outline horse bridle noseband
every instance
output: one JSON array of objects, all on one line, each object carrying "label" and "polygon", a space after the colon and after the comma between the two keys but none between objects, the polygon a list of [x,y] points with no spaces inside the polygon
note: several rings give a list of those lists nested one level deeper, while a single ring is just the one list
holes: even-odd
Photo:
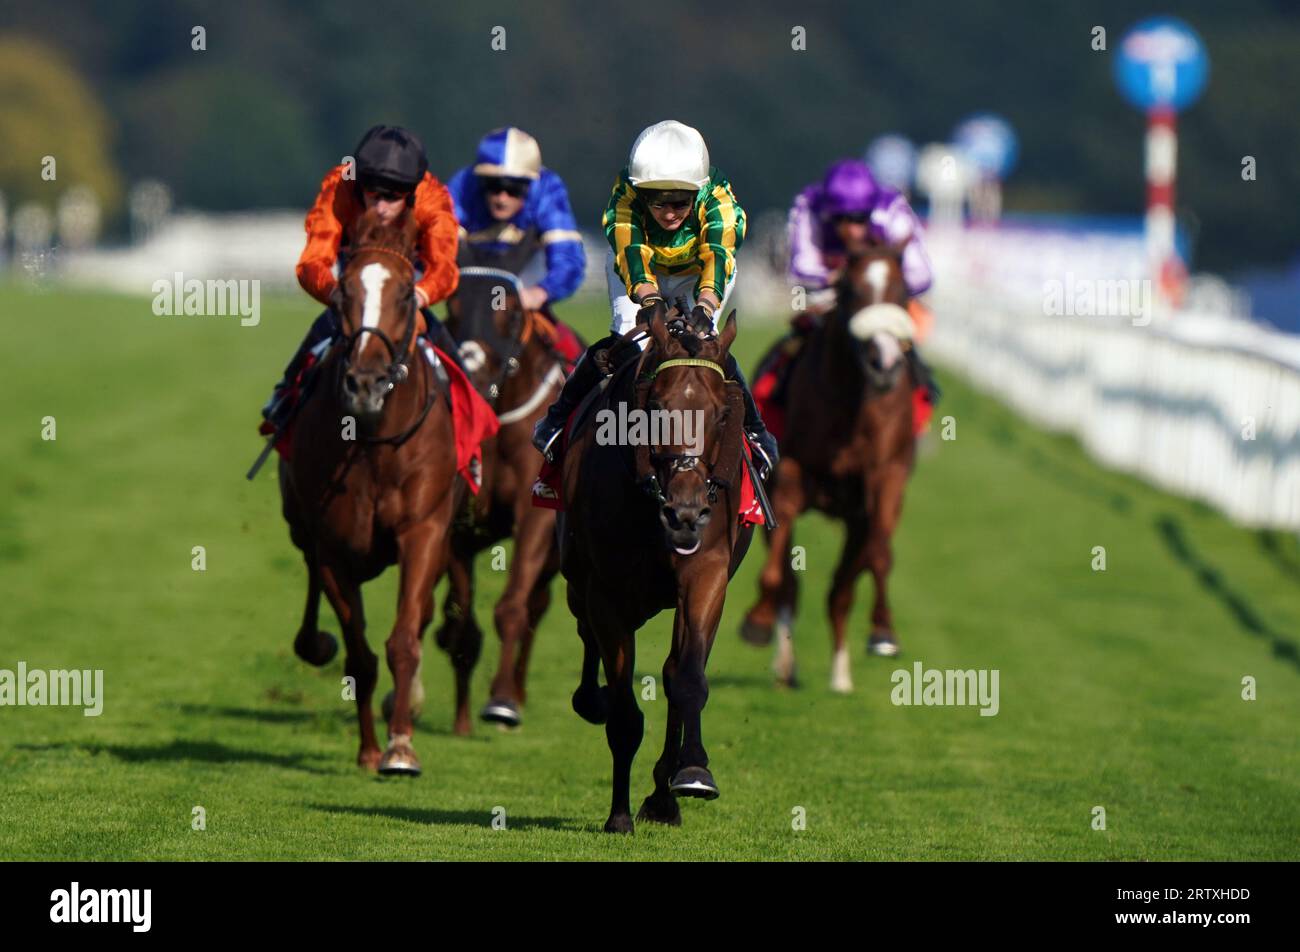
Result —
[{"label": "horse bridle noseband", "polygon": [[[638,476],[638,486],[662,506],[668,502],[659,479],[657,467],[667,464],[669,474],[689,472],[698,468],[703,456],[696,454],[651,452],[648,444],[641,444],[636,449]],[[652,382],[663,370],[675,367],[701,367],[713,370],[726,380],[725,370],[718,363],[703,358],[687,357],[664,360],[651,370],[643,373],[637,384],[637,389],[647,395]],[[729,488],[730,482],[709,472],[705,479],[708,501],[716,504],[719,488]]]},{"label": "horse bridle noseband", "polygon": [[[406,323],[400,346],[396,345],[386,333],[377,327],[362,327],[350,334],[343,335],[340,340],[343,350],[340,367],[340,374],[345,376],[351,365],[351,354],[357,340],[364,334],[374,334],[385,346],[391,359],[385,371],[390,381],[389,387],[390,391],[410,376],[409,364],[414,351],[414,341],[416,334],[418,308],[412,291],[412,305]],[[397,434],[387,437],[365,438],[365,442],[376,444],[389,444],[400,446],[417,430],[429,413],[436,399],[437,388],[431,384],[424,407],[413,423]],[[351,251],[350,258],[366,252],[386,255],[400,261],[413,279],[416,267],[407,256],[394,250],[380,246],[363,246]]]}]

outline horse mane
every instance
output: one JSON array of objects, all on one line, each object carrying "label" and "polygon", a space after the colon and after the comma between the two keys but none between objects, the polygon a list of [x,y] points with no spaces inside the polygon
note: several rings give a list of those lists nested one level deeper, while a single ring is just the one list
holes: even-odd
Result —
[{"label": "horse mane", "polygon": [[384,224],[373,209],[364,213],[353,233],[350,243],[350,248],[353,253],[363,248],[377,248],[397,253],[414,262],[416,228],[407,209],[392,224]]}]

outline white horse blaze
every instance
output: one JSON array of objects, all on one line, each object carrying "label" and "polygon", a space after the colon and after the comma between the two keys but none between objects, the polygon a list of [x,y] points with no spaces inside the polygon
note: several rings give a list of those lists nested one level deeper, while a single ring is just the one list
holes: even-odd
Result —
[{"label": "white horse blaze", "polygon": [[[853,336],[862,341],[875,340],[880,351],[883,369],[889,369],[903,356],[900,341],[912,339],[915,325],[905,308],[895,304],[883,302],[867,306],[853,315],[849,323],[849,330]],[[868,268],[870,281],[870,269],[883,262],[873,262]]]},{"label": "white horse blaze", "polygon": [[[392,275],[385,266],[377,262],[369,264],[362,268],[360,276],[364,292],[362,323],[363,328],[378,328],[382,310],[382,288]],[[363,353],[370,335],[363,332],[359,339],[359,354]]]}]

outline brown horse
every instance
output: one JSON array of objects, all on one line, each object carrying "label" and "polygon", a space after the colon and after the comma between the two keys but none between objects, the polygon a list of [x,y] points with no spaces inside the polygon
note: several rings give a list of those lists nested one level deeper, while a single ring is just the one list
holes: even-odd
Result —
[{"label": "brown horse", "polygon": [[905,485],[916,455],[912,415],[913,381],[904,352],[910,345],[910,321],[903,307],[907,294],[897,257],[887,250],[871,250],[851,257],[837,286],[837,305],[810,335],[792,370],[786,391],[786,417],[799,425],[788,427],[780,444],[781,459],[770,481],[772,506],[779,528],[770,533],[768,557],[760,577],[760,597],[743,622],[742,635],[750,643],[769,644],[775,628],[779,637],[774,668],[780,681],[794,684],[792,625],[797,599],[797,582],[791,549],[795,519],[810,507],[846,523],[846,539],[827,600],[835,649],[830,687],[841,694],[853,690],[845,630],[858,576],[869,568],[876,587],[868,651],[890,657],[899,653],[885,588],[892,563],[891,538],[899,522]]},{"label": "brown horse", "polygon": [[[283,509],[293,542],[304,552],[309,584],[305,614],[293,647],[299,656],[315,666],[329,663],[338,648],[334,638],[316,628],[320,594],[323,589],[342,627],[346,648],[345,674],[353,680],[360,733],[359,766],[387,773],[418,774],[421,767],[412,745],[412,691],[419,665],[421,635],[433,616],[432,593],[448,558],[448,529],[466,485],[457,478],[452,417],[446,399],[440,399],[433,370],[417,346],[423,320],[413,298],[415,223],[406,213],[395,225],[382,225],[372,212],[363,219],[352,242],[341,281],[343,337],[327,354],[316,374],[316,394],[302,406],[295,421],[292,458],[279,467]],[[377,660],[366,642],[361,586],[395,562],[401,567],[397,619],[387,643],[387,659],[396,687],[387,748],[382,754],[376,742],[371,701],[377,679]]]},{"label": "brown horse", "polygon": [[565,378],[563,361],[543,331],[543,318],[520,307],[517,276],[497,268],[463,267],[457,294],[448,301],[448,330],[461,344],[461,356],[476,386],[496,409],[501,426],[498,435],[483,442],[483,486],[453,527],[449,586],[437,642],[452,654],[457,672],[457,733],[469,733],[468,682],[483,637],[473,613],[474,559],[485,548],[514,535],[514,550],[504,591],[494,610],[494,621],[501,644],[501,657],[481,719],[514,727],[522,723],[520,710],[525,701],[527,668],[536,628],[551,599],[550,584],[560,567],[554,510],[532,506],[531,486],[543,460],[530,439],[534,425],[555,399]]},{"label": "brown horse", "polygon": [[[695,438],[685,438],[686,425],[675,432],[649,424],[638,437],[635,423],[613,440],[604,425],[588,427],[576,437],[563,459],[562,570],[568,582],[568,601],[584,645],[582,680],[573,698],[573,709],[591,723],[604,723],[613,759],[612,804],[605,831],[630,833],[634,826],[629,803],[630,769],[643,735],[643,718],[633,691],[636,631],[659,611],[676,608],[671,649],[661,672],[668,710],[665,748],[654,769],[655,790],[644,802],[637,817],[653,822],[681,824],[677,795],[711,799],[718,796],[701,736],[701,713],[709,694],[705,668],[721,616],[728,582],[747,550],[752,532],[738,517],[743,459],[743,400],[738,384],[726,382],[722,367],[736,331],[733,312],[719,335],[699,336],[679,320],[669,325],[661,302],[648,325],[653,347],[615,373],[597,404],[596,419],[636,411],[641,421],[697,420]],[[607,687],[598,686],[597,662],[603,662]]]}]

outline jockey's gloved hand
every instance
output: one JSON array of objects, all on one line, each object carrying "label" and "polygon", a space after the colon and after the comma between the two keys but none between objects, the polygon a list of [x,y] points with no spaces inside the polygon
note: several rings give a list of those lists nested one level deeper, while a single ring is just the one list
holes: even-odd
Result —
[{"label": "jockey's gloved hand", "polygon": [[656,316],[661,319],[666,319],[667,311],[667,306],[663,297],[657,294],[651,294],[642,298],[636,320],[637,325],[649,326]]},{"label": "jockey's gloved hand", "polygon": [[714,332],[713,316],[715,312],[701,304],[697,304],[690,313],[689,324],[696,333],[701,336],[707,336]]}]

